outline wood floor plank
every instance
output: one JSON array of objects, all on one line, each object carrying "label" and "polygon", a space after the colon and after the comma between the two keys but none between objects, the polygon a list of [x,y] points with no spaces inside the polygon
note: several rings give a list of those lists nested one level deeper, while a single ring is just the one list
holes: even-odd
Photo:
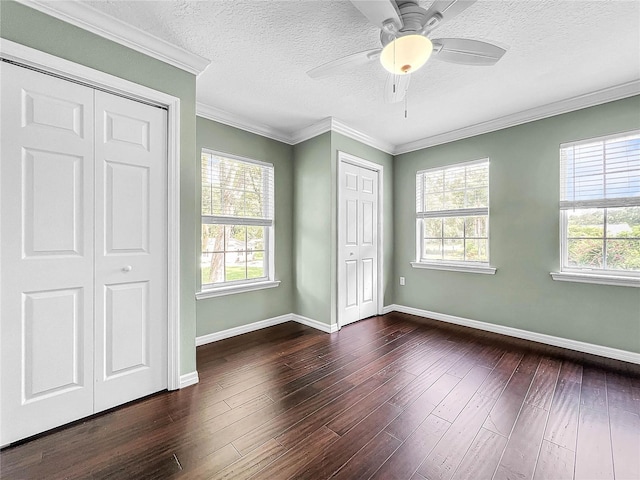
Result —
[{"label": "wood floor plank", "polygon": [[476,392],[479,387],[487,377],[491,371],[490,369],[485,367],[475,365],[469,371],[455,387],[451,391],[437,406],[433,411],[434,414],[450,422],[454,422],[456,417],[462,412],[468,402]]},{"label": "wood floor plank", "polygon": [[535,470],[537,460],[543,437],[548,411],[525,403],[522,408],[494,476],[494,480],[512,480],[532,477]]},{"label": "wood floor plank", "polygon": [[522,359],[522,353],[509,351],[505,353],[498,362],[493,370],[478,390],[478,394],[492,398],[499,398],[514,372]]},{"label": "wood floor plank", "polygon": [[636,398],[634,394],[634,388],[637,384],[640,388],[640,379],[636,379],[622,375],[618,372],[606,372],[607,399],[609,408],[621,409],[636,414],[640,414],[640,398]]},{"label": "wood floor plank", "polygon": [[447,480],[452,477],[481,427],[486,420],[496,400],[476,394],[470,401],[465,409],[456,419],[433,450],[419,467],[417,472],[431,480]]},{"label": "wood floor plank", "polygon": [[306,464],[321,451],[340,438],[339,435],[325,427],[321,427],[304,439],[297,445],[289,450],[286,455],[281,456],[264,468],[256,473],[252,478],[257,479],[275,479],[280,478],[284,479],[292,477],[296,471]]},{"label": "wood floor plank", "polygon": [[392,453],[397,449],[402,442],[384,431],[381,431],[367,444],[357,453],[333,476],[331,478],[337,480],[343,480],[364,479],[369,478]]},{"label": "wood floor plank", "polygon": [[577,432],[580,404],[581,380],[582,376],[580,367],[578,375],[575,368],[571,363],[564,362],[561,368],[554,394],[545,432],[544,438],[549,441],[571,451],[575,452],[577,440]]},{"label": "wood floor plank", "polygon": [[448,374],[444,374],[429,388],[425,391],[394,420],[386,429],[386,431],[400,440],[405,441],[413,432],[432,412],[441,401],[447,396],[460,380],[459,378]]},{"label": "wood floor plank", "polygon": [[365,382],[357,386],[345,394],[320,408],[276,437],[279,442],[287,448],[291,448],[297,444],[308,435],[321,427],[330,421],[339,414],[361,399],[364,398],[384,383],[385,379],[375,375]]},{"label": "wood floor plank", "polygon": [[528,393],[524,401],[531,405],[536,406],[545,410],[549,410],[560,370],[561,362],[555,359],[549,358],[542,358],[535,374]]},{"label": "wood floor plank", "polygon": [[226,398],[225,401],[230,407],[234,408],[260,395],[266,395],[275,400],[283,398],[292,393],[321,378],[353,361],[356,357],[352,355],[348,355],[326,365],[312,372],[306,373],[303,371],[292,370],[270,381],[266,381]]},{"label": "wood floor plank", "polygon": [[339,333],[329,335],[291,321],[196,348],[200,383],[182,390],[159,393],[0,450],[1,477],[9,479],[143,479],[244,478],[278,480],[286,478],[359,478],[428,480],[510,478],[560,479],[567,478],[640,478],[640,366],[447,324],[395,312],[345,326]]},{"label": "wood floor plank", "polygon": [[577,446],[575,465],[575,479],[579,480],[596,478],[600,480],[614,479],[611,438],[608,414],[599,409],[593,409],[581,407],[579,416]]},{"label": "wood floor plank", "polygon": [[350,383],[343,381],[333,385],[284,412],[273,419],[253,429],[233,442],[236,449],[243,454],[247,453],[268,440],[277,436],[300,421],[318,410],[325,405],[340,397],[350,390],[354,388]]},{"label": "wood floor plank", "polygon": [[450,350],[446,353],[428,369],[420,375],[409,385],[393,397],[390,402],[401,408],[405,408],[412,403],[436,382],[461,355],[455,352],[452,345]]},{"label": "wood floor plank", "polygon": [[447,341],[444,336],[436,332],[432,332],[429,338],[426,342],[419,346],[419,351],[411,364],[403,367],[406,371],[415,375],[418,376],[422,374],[426,371],[437,361],[453,348],[452,342]]},{"label": "wood floor plank", "polygon": [[463,356],[453,365],[446,372],[451,375],[456,376],[462,379],[467,375],[472,368],[476,365],[477,359],[483,347],[479,345],[473,343],[468,346],[468,352]]},{"label": "wood floor plank", "polygon": [[380,432],[400,413],[400,409],[386,402],[372,413],[359,424],[322,452],[292,476],[297,480],[318,480],[324,478],[328,478],[332,475],[354,455]]},{"label": "wood floor plank", "polygon": [[492,369],[495,368],[505,354],[506,353],[503,347],[494,344],[486,345],[476,357],[475,362],[476,365]]},{"label": "wood floor plank", "polygon": [[415,378],[415,376],[409,373],[401,371],[367,396],[337,416],[326,425],[339,435],[343,435],[357,424],[372,411],[376,409]]},{"label": "wood floor plank", "polygon": [[447,422],[436,416],[428,416],[417,428],[385,462],[380,468],[371,478],[378,480],[405,480],[411,478],[426,456],[439,441],[450,426],[449,422]]},{"label": "wood floor plank", "polygon": [[231,444],[229,444],[209,455],[204,458],[199,462],[191,464],[184,464],[184,458],[177,456],[178,460],[183,468],[179,475],[176,475],[177,478],[207,478],[219,472],[239,459],[242,456],[235,450]]},{"label": "wood floor plank", "polygon": [[572,480],[574,477],[574,471],[575,453],[572,451],[550,442],[544,439],[534,474],[533,480],[546,480],[550,479],[565,480]]},{"label": "wood floor plank", "polygon": [[607,411],[606,386],[606,376],[605,371],[599,368],[585,367],[583,371],[583,374],[581,390],[581,407],[587,408],[592,410]]},{"label": "wood floor plank", "polygon": [[229,465],[214,475],[205,477],[214,480],[243,480],[249,478],[276,459],[284,454],[286,449],[276,441],[272,439],[253,451]]},{"label": "wood floor plank", "polygon": [[468,480],[491,479],[497,467],[507,443],[507,438],[483,428],[481,428],[452,478],[456,480]]},{"label": "wood floor plank", "polygon": [[494,432],[508,437],[509,436],[525,398],[540,360],[539,354],[528,354],[525,355],[500,396],[488,417],[484,427]]},{"label": "wood floor plank", "polygon": [[640,416],[623,409],[615,408],[610,408],[609,412],[611,428],[611,438],[613,454],[614,473],[616,479],[640,479]]}]

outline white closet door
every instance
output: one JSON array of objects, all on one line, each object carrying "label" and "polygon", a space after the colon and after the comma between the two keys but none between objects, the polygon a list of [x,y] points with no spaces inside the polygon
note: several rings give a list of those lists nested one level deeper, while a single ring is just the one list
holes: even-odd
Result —
[{"label": "white closet door", "polygon": [[340,171],[339,239],[340,261],[338,272],[339,278],[339,308],[341,308],[341,326],[377,314],[378,300],[378,183],[378,172],[342,161]]},{"label": "white closet door", "polygon": [[167,173],[166,148],[166,111],[96,90],[95,153],[96,157],[95,302],[96,317],[95,354],[96,377],[95,412],[100,411],[167,388],[167,312],[166,177]]},{"label": "white closet door", "polygon": [[93,264],[94,260],[93,225],[94,114],[92,89],[6,63],[0,65],[1,90],[0,249],[0,301],[1,373],[0,444],[6,444],[93,413]]}]

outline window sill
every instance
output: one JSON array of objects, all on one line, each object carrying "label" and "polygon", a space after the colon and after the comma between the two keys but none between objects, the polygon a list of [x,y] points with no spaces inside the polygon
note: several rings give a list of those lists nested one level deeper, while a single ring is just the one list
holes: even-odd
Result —
[{"label": "window sill", "polygon": [[262,281],[258,282],[238,285],[219,287],[201,291],[196,293],[196,300],[200,300],[210,298],[222,296],[259,290],[277,287],[280,285],[281,281]]},{"label": "window sill", "polygon": [[492,275],[496,273],[497,268],[486,265],[467,265],[444,263],[411,262],[411,266],[414,268],[418,268],[459,272],[472,273],[487,274]]},{"label": "window sill", "polygon": [[617,286],[640,287],[640,278],[636,277],[618,276],[601,274],[570,272],[551,272],[550,274],[554,280],[559,281],[585,283]]}]

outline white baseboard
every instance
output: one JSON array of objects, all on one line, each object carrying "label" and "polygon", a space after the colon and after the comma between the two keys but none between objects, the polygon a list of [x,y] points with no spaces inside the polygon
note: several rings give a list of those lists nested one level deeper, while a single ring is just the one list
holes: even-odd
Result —
[{"label": "white baseboard", "polygon": [[295,314],[291,314],[292,316],[292,320],[304,325],[320,330],[327,333],[333,333],[338,331],[338,324],[332,324],[330,325],[307,317]]},{"label": "white baseboard", "polygon": [[338,329],[337,324],[329,325],[324,323],[307,317],[291,313],[263,320],[213,333],[196,337],[196,346],[199,346],[214,342],[239,335],[287,322],[292,321],[314,328],[327,333],[335,333]]},{"label": "white baseboard", "polygon": [[196,337],[196,346],[199,346],[239,335],[287,322],[292,320],[292,313],[266,319],[248,324],[201,336]]},{"label": "white baseboard", "polygon": [[179,389],[184,388],[193,385],[197,384],[199,381],[198,371],[194,371],[180,376],[180,382]]},{"label": "white baseboard", "polygon": [[440,313],[395,304],[383,307],[384,314],[395,311],[432,319],[500,334],[573,350],[637,364],[640,364],[640,353],[632,352],[594,344],[587,343],[569,339],[519,329]]},{"label": "white baseboard", "polygon": [[395,310],[397,306],[392,304],[393,305],[384,306],[382,312],[383,315],[386,314],[390,313]]}]

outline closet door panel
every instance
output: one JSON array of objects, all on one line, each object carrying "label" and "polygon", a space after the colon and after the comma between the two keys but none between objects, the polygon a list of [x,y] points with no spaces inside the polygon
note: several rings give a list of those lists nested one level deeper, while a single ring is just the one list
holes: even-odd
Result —
[{"label": "closet door panel", "polygon": [[0,66],[1,89],[0,252],[0,345],[1,375],[0,444],[4,445],[93,413],[93,196],[94,156],[93,151],[94,93],[92,89],[3,62]]},{"label": "closet door panel", "polygon": [[96,253],[96,342],[95,346],[96,372],[95,409],[99,411],[167,388],[166,354],[167,326],[166,168],[166,111],[99,91],[96,95],[96,227],[95,231]]}]

